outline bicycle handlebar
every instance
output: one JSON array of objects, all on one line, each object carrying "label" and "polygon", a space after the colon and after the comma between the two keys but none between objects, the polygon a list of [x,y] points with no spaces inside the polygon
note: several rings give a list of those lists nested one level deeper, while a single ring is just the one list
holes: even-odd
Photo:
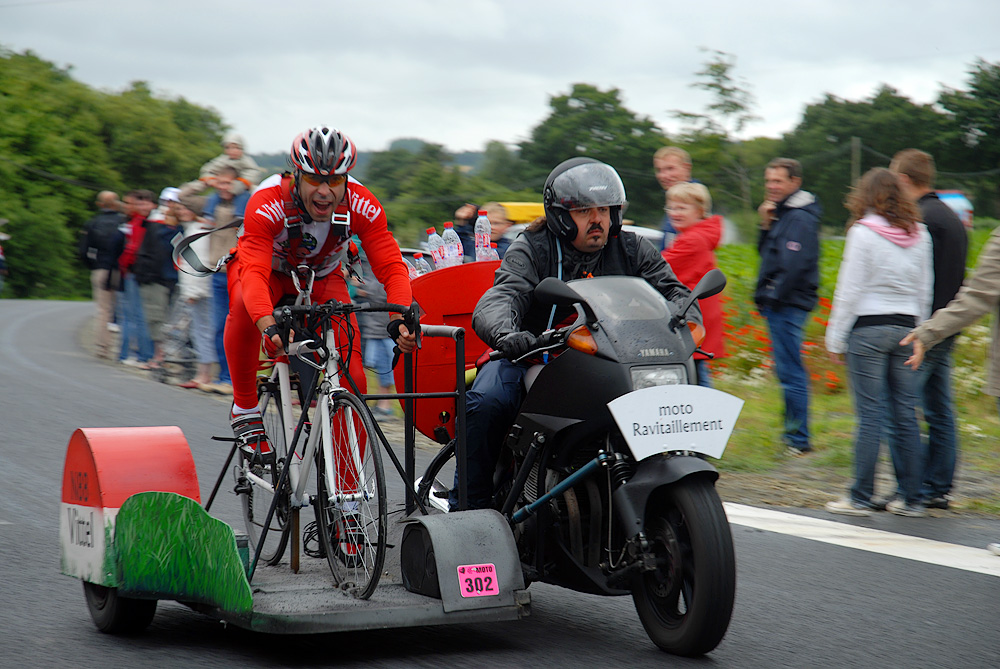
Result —
[{"label": "bicycle handlebar", "polygon": [[305,314],[310,315],[314,314],[341,315],[362,312],[394,312],[406,315],[413,308],[391,303],[344,303],[333,300],[325,303],[312,305],[290,305],[275,308],[272,313],[273,317],[281,323],[292,316]]}]

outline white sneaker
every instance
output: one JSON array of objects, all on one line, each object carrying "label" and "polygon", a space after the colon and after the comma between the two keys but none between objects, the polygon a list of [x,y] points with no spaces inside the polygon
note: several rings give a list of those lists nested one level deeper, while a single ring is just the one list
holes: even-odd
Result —
[{"label": "white sneaker", "polygon": [[872,515],[872,510],[847,498],[842,498],[835,501],[828,502],[825,506],[825,510],[831,513],[842,515],[861,517]]},{"label": "white sneaker", "polygon": [[886,504],[886,510],[896,515],[907,517],[922,517],[926,516],[926,509],[922,506],[906,504],[902,498],[895,498]]},{"label": "white sneaker", "polygon": [[987,549],[994,554],[1000,556],[1000,543],[991,543],[987,545]]},{"label": "white sneaker", "polygon": [[111,332],[120,332],[121,327],[117,324],[110,321],[107,325],[107,330]]}]

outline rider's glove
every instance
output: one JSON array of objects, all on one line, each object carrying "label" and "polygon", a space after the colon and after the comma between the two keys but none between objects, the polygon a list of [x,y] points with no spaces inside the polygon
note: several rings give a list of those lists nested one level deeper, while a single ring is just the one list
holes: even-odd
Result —
[{"label": "rider's glove", "polygon": [[280,329],[278,325],[274,324],[266,327],[262,334],[262,344],[264,352],[269,359],[274,359],[278,357],[282,354],[282,346],[276,346],[272,340],[273,335],[280,335]]},{"label": "rider's glove", "polygon": [[397,342],[400,336],[400,327],[404,325],[404,320],[400,318],[395,318],[390,320],[386,327],[387,332],[393,342]]},{"label": "rider's glove", "polygon": [[521,357],[527,353],[537,348],[538,342],[537,338],[529,332],[519,331],[504,335],[497,343],[497,349],[509,360],[515,360]]}]

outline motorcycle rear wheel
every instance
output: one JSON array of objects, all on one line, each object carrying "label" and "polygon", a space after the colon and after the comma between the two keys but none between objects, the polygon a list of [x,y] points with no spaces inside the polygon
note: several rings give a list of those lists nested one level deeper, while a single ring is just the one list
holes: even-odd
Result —
[{"label": "motorcycle rear wheel", "polygon": [[736,569],[732,535],[726,515],[712,481],[704,478],[688,478],[662,489],[646,504],[646,533],[660,566],[656,570],[638,575],[632,585],[633,600],[640,619],[650,639],[662,650],[681,656],[698,656],[712,651],[724,636],[731,618],[735,594]]}]

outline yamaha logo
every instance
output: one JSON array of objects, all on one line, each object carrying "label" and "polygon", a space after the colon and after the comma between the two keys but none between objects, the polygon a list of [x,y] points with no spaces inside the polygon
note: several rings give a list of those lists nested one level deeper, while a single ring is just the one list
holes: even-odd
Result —
[{"label": "yamaha logo", "polygon": [[669,349],[665,348],[649,348],[645,349],[641,349],[639,352],[639,357],[666,357],[671,355]]}]

